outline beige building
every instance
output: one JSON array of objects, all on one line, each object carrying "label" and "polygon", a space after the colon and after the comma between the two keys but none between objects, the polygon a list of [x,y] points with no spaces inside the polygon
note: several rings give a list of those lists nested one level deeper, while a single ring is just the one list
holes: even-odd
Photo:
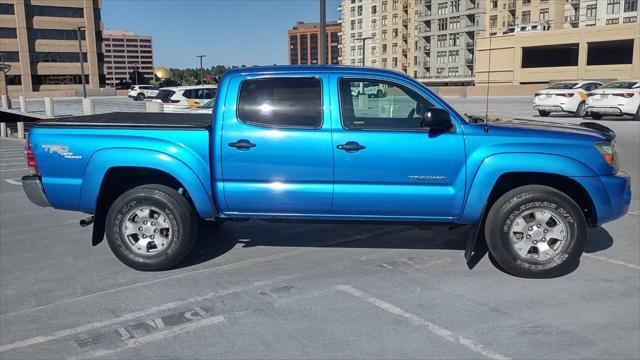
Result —
[{"label": "beige building", "polygon": [[475,79],[475,85],[484,85],[488,82],[493,85],[542,84],[557,80],[592,79],[596,80],[635,79],[640,78],[640,27],[637,23],[599,26],[579,28],[567,28],[549,31],[535,32],[525,32],[507,35],[478,38],[476,50],[477,64]]},{"label": "beige building", "polygon": [[0,93],[4,93],[4,81],[7,81],[10,95],[37,92],[59,92],[77,89],[81,83],[77,32],[76,28],[80,26],[87,27],[81,33],[85,78],[88,87],[97,88],[104,83],[101,38],[102,24],[100,14],[101,0],[0,0],[0,53],[11,67],[6,80],[0,71]]},{"label": "beige building", "polygon": [[639,4],[639,0],[568,0],[565,6],[565,27],[574,27],[599,26],[632,23],[639,24],[638,12]]},{"label": "beige building", "polygon": [[153,78],[153,59],[152,36],[139,35],[129,32],[114,30],[105,30],[103,33],[103,47],[106,81],[106,85],[114,87],[120,82],[124,83],[130,81],[129,75],[136,70],[149,80]]},{"label": "beige building", "polygon": [[411,16],[416,0],[342,0],[339,10],[342,14],[342,65],[362,65],[376,67],[387,68],[413,75],[413,66],[408,55],[413,44],[412,40],[415,29],[415,19]]}]

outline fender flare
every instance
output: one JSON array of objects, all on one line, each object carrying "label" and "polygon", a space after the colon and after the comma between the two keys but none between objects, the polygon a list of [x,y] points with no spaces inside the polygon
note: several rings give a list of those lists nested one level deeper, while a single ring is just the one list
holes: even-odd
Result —
[{"label": "fender flare", "polygon": [[216,212],[214,208],[211,195],[202,181],[188,165],[179,159],[166,153],[150,150],[131,148],[112,148],[98,151],[93,154],[85,169],[80,194],[80,208],[87,213],[94,213],[102,186],[105,177],[110,169],[121,167],[136,167],[154,169],[168,174],[181,183],[192,199],[196,211],[201,218],[211,218],[215,216]]},{"label": "fender flare", "polygon": [[539,153],[500,153],[486,157],[479,166],[471,181],[462,214],[459,221],[463,223],[476,224],[481,220],[483,209],[498,179],[505,174],[522,172],[535,173],[550,173],[570,178],[575,177],[597,176],[593,169],[578,160],[559,155]]}]

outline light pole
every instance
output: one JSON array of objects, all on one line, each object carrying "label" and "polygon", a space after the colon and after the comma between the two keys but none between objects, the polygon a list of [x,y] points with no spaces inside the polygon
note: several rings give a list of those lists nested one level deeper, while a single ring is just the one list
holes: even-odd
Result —
[{"label": "light pole", "polygon": [[[7,100],[9,98],[8,89],[8,75],[7,75],[11,68],[11,65],[5,64],[5,53],[0,53],[1,64],[0,65],[0,69],[4,74],[4,85],[5,95],[7,96]],[[9,99],[8,104],[9,108],[11,104]]]},{"label": "light pole", "polygon": [[326,0],[320,0],[320,34],[319,38],[320,46],[320,65],[327,65],[327,50],[326,41],[327,43],[326,34]]},{"label": "light pole", "polygon": [[362,41],[362,65],[363,67],[366,66],[365,57],[366,59],[366,40],[369,40],[373,38],[371,37],[365,37],[356,39]]},{"label": "light pole", "polygon": [[207,56],[205,55],[200,55],[196,56],[200,59],[200,85],[204,84],[203,83],[203,58]]},{"label": "light pole", "polygon": [[86,27],[84,26],[78,26],[77,28],[76,26],[78,42],[79,50],[79,57],[81,73],[81,77],[83,93],[83,98],[87,98],[86,91],[86,87],[84,71],[84,59],[82,49],[81,34],[81,30],[86,29]]}]

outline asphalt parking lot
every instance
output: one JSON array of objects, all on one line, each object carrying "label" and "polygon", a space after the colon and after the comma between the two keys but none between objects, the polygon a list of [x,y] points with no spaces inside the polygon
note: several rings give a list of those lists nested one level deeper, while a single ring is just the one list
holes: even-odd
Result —
[{"label": "asphalt parking lot", "polygon": [[[533,280],[516,278],[498,270],[485,254],[470,270],[463,257],[467,229],[456,229],[386,225],[277,224],[259,222],[227,223],[218,228],[203,228],[194,253],[176,270],[152,273],[137,272],[118,262],[105,242],[93,248],[90,242],[91,229],[77,226],[83,214],[36,207],[28,201],[18,181],[26,172],[20,140],[0,140],[0,359],[65,358],[439,358],[539,359],[544,358],[617,359],[640,359],[640,183],[640,123],[613,117],[599,122],[616,130],[623,155],[621,167],[632,175],[634,196],[628,215],[591,231],[580,265],[570,274],[556,279]],[[497,116],[516,116],[542,120],[531,110],[531,97],[491,98],[490,113]],[[484,113],[484,98],[446,99],[461,112]],[[575,122],[570,116],[556,116],[543,120]]]}]

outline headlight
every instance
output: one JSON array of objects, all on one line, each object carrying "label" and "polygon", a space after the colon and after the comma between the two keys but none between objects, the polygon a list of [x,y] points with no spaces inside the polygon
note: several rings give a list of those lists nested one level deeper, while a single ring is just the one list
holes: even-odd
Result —
[{"label": "headlight", "polygon": [[619,156],[617,148],[615,141],[611,140],[613,141],[608,141],[595,143],[596,147],[603,157],[604,161],[610,166],[617,172],[619,169]]}]

